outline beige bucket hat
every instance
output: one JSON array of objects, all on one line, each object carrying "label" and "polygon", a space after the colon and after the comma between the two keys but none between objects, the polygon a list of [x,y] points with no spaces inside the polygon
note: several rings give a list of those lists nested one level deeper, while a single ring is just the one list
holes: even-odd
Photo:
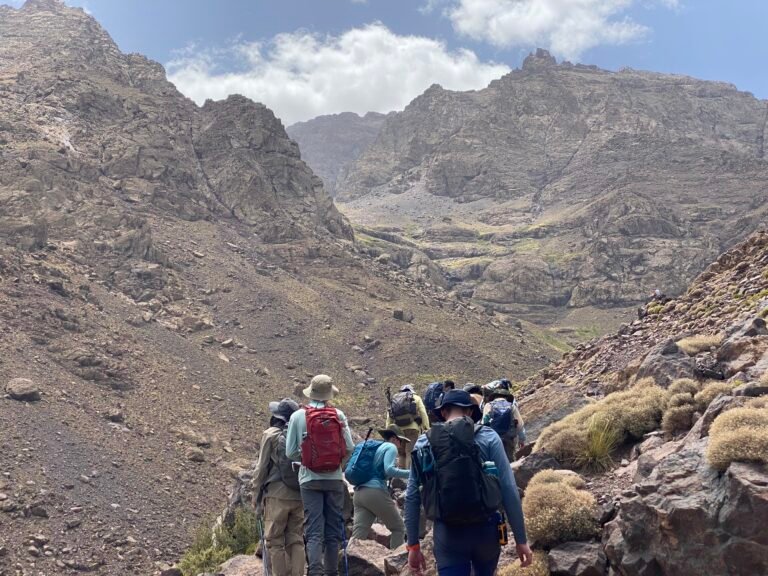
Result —
[{"label": "beige bucket hat", "polygon": [[331,377],[327,375],[322,374],[314,377],[311,381],[310,386],[303,390],[303,394],[308,398],[312,400],[323,402],[331,400],[339,391],[337,387],[333,385],[333,381]]}]

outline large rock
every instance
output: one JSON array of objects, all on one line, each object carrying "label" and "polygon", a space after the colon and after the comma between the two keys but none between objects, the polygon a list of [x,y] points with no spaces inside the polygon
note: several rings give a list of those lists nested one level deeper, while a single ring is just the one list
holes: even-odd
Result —
[{"label": "large rock", "polygon": [[658,385],[666,387],[674,380],[682,378],[693,378],[695,374],[695,360],[682,351],[673,340],[669,340],[652,348],[639,368],[637,375],[638,379],[652,377]]},{"label": "large rock", "polygon": [[511,466],[518,488],[524,492],[531,479],[539,472],[543,470],[558,469],[563,468],[556,458],[545,452],[539,451],[532,454],[515,462]]},{"label": "large rock", "polygon": [[721,475],[707,465],[705,453],[709,438],[701,436],[700,428],[691,432],[679,446],[660,461],[648,477],[635,486],[636,495],[621,501],[617,518],[604,527],[604,541],[607,557],[623,576],[674,576],[700,574],[713,574],[735,576],[752,576],[768,573],[768,534],[763,523],[768,516],[768,469],[765,465],[734,463]]},{"label": "large rock", "polygon": [[12,399],[20,401],[28,401],[32,402],[41,400],[41,395],[39,389],[31,380],[23,378],[14,378],[7,383],[6,387],[6,391]]},{"label": "large rock", "polygon": [[[391,551],[386,547],[372,540],[363,540],[351,539],[347,547],[348,571],[350,576],[384,576],[385,572],[385,559],[391,555]],[[340,573],[344,574],[343,558],[341,559]]]},{"label": "large rock", "polygon": [[575,542],[569,542],[553,548],[549,554],[549,567],[552,576],[604,576],[607,569],[607,560],[601,544],[597,543]]},{"label": "large rock", "polygon": [[263,563],[261,559],[256,556],[239,555],[234,557],[222,565],[217,573],[217,576],[261,576],[263,573]]}]

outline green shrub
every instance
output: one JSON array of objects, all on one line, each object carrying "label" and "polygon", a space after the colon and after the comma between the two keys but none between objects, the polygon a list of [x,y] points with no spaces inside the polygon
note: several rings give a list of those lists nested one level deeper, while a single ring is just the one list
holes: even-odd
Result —
[{"label": "green shrub", "polygon": [[551,547],[569,541],[587,540],[595,536],[598,530],[595,499],[589,492],[578,490],[564,483],[541,483],[527,488],[523,501],[523,508],[530,540],[538,546]]},{"label": "green shrub", "polygon": [[225,562],[233,556],[232,550],[228,548],[220,548],[211,547],[195,552],[189,551],[185,554],[178,566],[184,576],[197,576],[197,574],[214,572],[218,570],[219,566]]},{"label": "green shrub", "polygon": [[530,481],[528,487],[544,484],[556,484],[560,483],[568,485],[578,490],[582,490],[586,489],[586,484],[581,476],[568,470],[542,470],[534,475]]},{"label": "green shrub", "polygon": [[647,307],[646,311],[648,315],[656,315],[660,314],[663,310],[664,309],[664,305],[660,304],[655,304]]},{"label": "green shrub", "polygon": [[693,403],[669,408],[665,412],[662,421],[662,429],[669,434],[673,434],[688,430],[692,427],[695,408]]},{"label": "green shrub", "polygon": [[714,399],[721,394],[729,394],[733,388],[733,384],[725,382],[714,381],[704,385],[701,391],[694,396],[694,401],[697,411],[703,413]]},{"label": "green shrub", "polygon": [[236,510],[234,521],[231,526],[221,525],[211,528],[211,520],[207,519],[199,525],[195,531],[192,544],[183,557],[179,564],[179,568],[185,576],[196,576],[201,573],[208,572],[215,572],[221,564],[238,554],[253,554],[260,538],[256,514],[252,509],[240,507]]},{"label": "green shrub", "polygon": [[684,352],[690,356],[694,356],[702,352],[710,350],[713,347],[719,346],[724,338],[722,334],[717,335],[697,335],[685,338],[677,342],[677,346]]},{"label": "green shrub", "polygon": [[667,389],[670,395],[682,393],[689,393],[692,395],[696,394],[700,389],[700,384],[690,378],[684,378],[673,381]]},{"label": "green shrub", "polygon": [[613,463],[611,455],[616,448],[623,442],[624,436],[619,428],[607,417],[596,414],[590,420],[586,436],[586,444],[582,452],[575,460],[575,464],[580,468],[598,471],[609,470]]},{"label": "green shrub", "polygon": [[726,411],[716,418],[710,429],[707,456],[710,466],[724,472],[733,461],[748,462],[755,462],[768,464],[768,408],[764,398],[762,402],[753,402],[746,406]]},{"label": "green shrub", "polygon": [[515,560],[512,564],[502,567],[497,571],[498,576],[550,576],[549,563],[547,553],[540,551],[534,551],[532,563],[529,567],[522,568],[519,560]]}]

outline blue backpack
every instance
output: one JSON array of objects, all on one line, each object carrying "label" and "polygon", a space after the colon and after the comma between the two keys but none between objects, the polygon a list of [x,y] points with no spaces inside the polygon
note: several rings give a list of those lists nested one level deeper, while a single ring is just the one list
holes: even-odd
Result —
[{"label": "blue backpack", "polygon": [[347,481],[354,486],[359,486],[366,483],[374,478],[376,474],[375,465],[374,466],[376,452],[383,442],[378,440],[368,440],[372,430],[370,428],[364,442],[356,445],[348,462],[344,473]]},{"label": "blue backpack", "polygon": [[513,404],[506,399],[500,398],[490,402],[489,425],[501,437],[517,426],[517,422],[513,418]]},{"label": "blue backpack", "polygon": [[443,382],[433,382],[428,386],[423,399],[427,412],[430,413],[435,409],[444,392],[443,386]]}]

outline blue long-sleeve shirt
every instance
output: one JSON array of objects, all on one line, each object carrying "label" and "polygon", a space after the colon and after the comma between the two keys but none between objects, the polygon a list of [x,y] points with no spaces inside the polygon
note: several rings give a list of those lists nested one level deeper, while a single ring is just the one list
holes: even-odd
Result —
[{"label": "blue long-sleeve shirt", "polygon": [[359,487],[387,489],[387,478],[400,478],[405,479],[409,478],[409,470],[398,468],[396,462],[398,454],[397,447],[393,444],[389,442],[385,442],[377,448],[374,458],[374,469],[376,472],[375,476],[369,481],[359,486]]},{"label": "blue long-sleeve shirt", "polygon": [[[527,544],[527,539],[521,501],[511,468],[502,443],[497,433],[488,427],[482,427],[475,435],[475,440],[484,461],[493,461],[498,469],[503,501],[503,505],[517,544]],[[421,495],[418,475],[413,460],[405,500],[405,522],[409,545],[416,545],[419,541],[419,525],[421,510]],[[415,445],[416,450],[427,447],[429,443],[426,434],[421,434]]]}]

